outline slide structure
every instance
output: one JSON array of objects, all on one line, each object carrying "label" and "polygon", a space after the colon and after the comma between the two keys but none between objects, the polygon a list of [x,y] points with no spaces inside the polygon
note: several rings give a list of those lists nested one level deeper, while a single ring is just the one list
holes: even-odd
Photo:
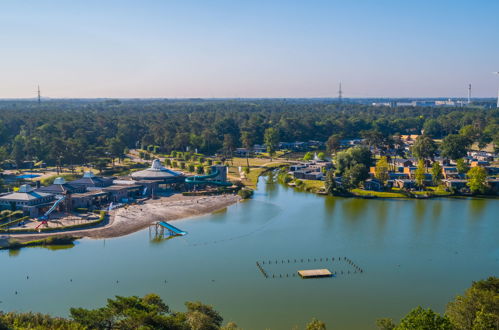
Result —
[{"label": "slide structure", "polygon": [[187,234],[187,232],[183,231],[180,229],[166,222],[162,221],[158,223],[160,224],[159,225],[165,228],[171,233],[175,234],[176,235],[183,236]]},{"label": "slide structure", "polygon": [[211,180],[219,175],[219,171],[215,170],[214,172],[208,175],[200,176],[195,176],[186,178],[185,181],[186,183],[195,184],[208,184],[220,186],[230,186],[233,184],[229,182],[223,182],[219,181]]},{"label": "slide structure", "polygon": [[52,206],[44,215],[39,218],[39,220],[45,221],[48,220],[48,216],[52,213],[61,202],[65,200],[66,197],[64,195],[63,197],[58,199]]}]

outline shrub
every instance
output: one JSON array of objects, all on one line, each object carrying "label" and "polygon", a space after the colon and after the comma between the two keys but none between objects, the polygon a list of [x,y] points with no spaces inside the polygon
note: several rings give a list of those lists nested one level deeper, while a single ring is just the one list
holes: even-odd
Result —
[{"label": "shrub", "polygon": [[244,199],[246,199],[250,198],[253,194],[253,190],[245,189],[241,189],[240,191],[239,189],[238,195]]},{"label": "shrub", "polygon": [[186,166],[185,162],[180,162],[180,167],[181,169],[185,169],[186,167]]},{"label": "shrub", "polygon": [[197,165],[196,168],[196,172],[199,174],[203,174],[204,172],[204,167],[201,165]]},{"label": "shrub", "polygon": [[188,165],[188,170],[189,172],[193,172],[195,171],[195,167],[194,164],[190,163]]}]

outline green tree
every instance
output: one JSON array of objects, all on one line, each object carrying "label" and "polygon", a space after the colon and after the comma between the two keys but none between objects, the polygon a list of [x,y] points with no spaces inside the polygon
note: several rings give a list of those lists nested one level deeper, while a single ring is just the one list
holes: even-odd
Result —
[{"label": "green tree", "polygon": [[416,183],[418,186],[418,187],[422,189],[424,186],[425,174],[426,172],[425,163],[423,159],[419,159],[418,162],[417,168],[415,172],[415,177]]},{"label": "green tree", "polygon": [[441,152],[442,156],[450,159],[455,160],[465,157],[467,154],[467,150],[471,143],[471,142],[467,137],[457,134],[450,134],[443,139],[441,146]]},{"label": "green tree", "polygon": [[112,138],[108,140],[108,149],[109,155],[111,158],[113,167],[114,167],[116,158],[121,159],[122,159],[123,153],[125,146],[118,138]]},{"label": "green tree", "polygon": [[306,325],[306,330],[326,330],[326,324],[322,321],[318,320],[314,318]]},{"label": "green tree", "polygon": [[309,161],[313,159],[313,154],[310,152],[308,152],[304,155],[303,160],[305,161]]},{"label": "green tree", "polygon": [[421,135],[416,138],[411,150],[414,156],[418,159],[433,159],[437,150],[437,147],[435,143],[432,138],[427,135]]},{"label": "green tree", "polygon": [[187,302],[185,304],[187,308],[187,321],[193,330],[195,329],[200,330],[215,330],[219,329],[222,324],[223,320],[222,316],[218,312],[214,310],[212,306],[206,305],[199,302]]},{"label": "green tree", "polygon": [[347,170],[346,170],[342,178],[344,179],[343,184],[349,189],[357,188],[360,184],[369,178],[369,174],[368,170],[364,164],[356,164]]},{"label": "green tree", "polygon": [[319,152],[317,155],[318,159],[324,161],[325,159],[325,153],[323,152]]},{"label": "green tree", "polygon": [[361,146],[357,146],[337,153],[335,159],[336,171],[338,175],[342,175],[348,169],[352,167],[357,164],[363,164],[367,168],[371,167],[372,159],[372,155],[368,148]]},{"label": "green tree", "polygon": [[224,134],[223,147],[224,152],[226,156],[231,157],[236,147],[235,142],[233,135],[229,134]]},{"label": "green tree", "polygon": [[274,156],[278,146],[279,140],[279,131],[276,129],[272,127],[265,129],[264,138],[264,142],[266,145],[267,149],[272,161],[272,157]]},{"label": "green tree", "polygon": [[469,170],[470,169],[468,165],[464,159],[462,158],[456,160],[456,168],[458,172],[458,173],[462,174],[466,174]]},{"label": "green tree", "polygon": [[436,186],[440,185],[443,178],[442,167],[439,162],[433,162],[431,170],[432,177],[432,181],[435,186]]},{"label": "green tree", "polygon": [[441,137],[442,131],[442,127],[438,121],[434,119],[430,119],[425,121],[423,128],[424,130],[424,134],[429,136],[433,138],[437,138]]},{"label": "green tree", "polygon": [[328,139],[326,143],[326,147],[328,152],[332,154],[336,153],[339,149],[341,145],[341,135],[337,134],[332,134]]},{"label": "green tree", "polygon": [[382,182],[384,186],[389,178],[389,165],[386,157],[382,156],[378,161],[376,164],[375,171],[375,178]]},{"label": "green tree", "polygon": [[417,329],[426,330],[453,330],[451,323],[447,317],[438,314],[429,309],[426,310],[421,307],[417,307],[401,319],[400,323],[394,328],[397,330],[413,330]]},{"label": "green tree", "polygon": [[449,319],[456,330],[499,329],[499,277],[489,277],[488,279],[474,282],[470,288],[465,291],[464,296],[457,295],[454,300],[447,305],[446,314]]},{"label": "green tree", "polygon": [[168,315],[169,309],[167,305],[162,301],[160,297],[154,294],[149,294],[141,298],[135,296],[129,297],[124,297],[118,296],[114,299],[109,299],[106,306],[98,309],[92,310],[81,308],[70,308],[70,314],[72,319],[83,326],[93,329],[127,329],[150,328],[163,328],[166,326],[171,326],[171,320]]},{"label": "green tree", "polygon": [[470,189],[471,193],[485,193],[487,188],[487,183],[486,181],[487,177],[487,173],[486,169],[480,166],[477,166],[472,168],[468,171],[466,176],[468,180],[467,184]]},{"label": "green tree", "polygon": [[246,154],[246,158],[247,166],[249,169],[249,158],[250,154],[252,151],[254,143],[254,141],[253,137],[251,133],[247,131],[243,131],[241,134],[241,143],[244,149],[245,148],[247,150]]},{"label": "green tree", "polygon": [[391,318],[381,318],[376,320],[376,325],[379,330],[391,330],[395,329],[396,325]]}]

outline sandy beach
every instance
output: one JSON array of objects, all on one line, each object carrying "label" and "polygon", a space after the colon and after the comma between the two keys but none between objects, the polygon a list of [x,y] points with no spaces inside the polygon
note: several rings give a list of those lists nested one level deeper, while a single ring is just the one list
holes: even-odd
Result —
[{"label": "sandy beach", "polygon": [[225,195],[205,196],[184,196],[180,194],[176,194],[168,197],[164,197],[154,200],[148,200],[142,204],[130,205],[111,211],[109,221],[106,225],[98,227],[86,229],[48,233],[32,234],[24,234],[4,235],[0,237],[0,242],[5,241],[9,238],[14,238],[20,241],[25,241],[41,239],[51,236],[57,235],[62,236],[69,236],[81,238],[85,237],[97,239],[117,237],[127,235],[145,228],[157,221],[170,221],[207,214],[223,209],[241,200],[240,196],[229,194]]}]

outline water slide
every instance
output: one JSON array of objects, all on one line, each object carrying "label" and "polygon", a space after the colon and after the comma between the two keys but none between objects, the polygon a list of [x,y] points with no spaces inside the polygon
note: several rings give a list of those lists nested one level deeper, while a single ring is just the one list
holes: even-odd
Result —
[{"label": "water slide", "polygon": [[61,202],[64,201],[66,197],[64,196],[60,198],[59,198],[45,214],[38,219],[41,220],[48,220],[48,216],[52,213]]},{"label": "water slide", "polygon": [[208,180],[216,177],[219,175],[219,171],[215,170],[214,172],[208,175],[200,176],[194,176],[186,178],[185,181],[186,183],[195,184],[208,184],[222,186],[230,186],[233,184],[229,182],[222,182],[220,181]]},{"label": "water slide", "polygon": [[162,221],[158,224],[165,228],[177,235],[183,236],[187,234],[187,232],[183,231],[180,229],[174,226],[169,224],[169,223]]}]

